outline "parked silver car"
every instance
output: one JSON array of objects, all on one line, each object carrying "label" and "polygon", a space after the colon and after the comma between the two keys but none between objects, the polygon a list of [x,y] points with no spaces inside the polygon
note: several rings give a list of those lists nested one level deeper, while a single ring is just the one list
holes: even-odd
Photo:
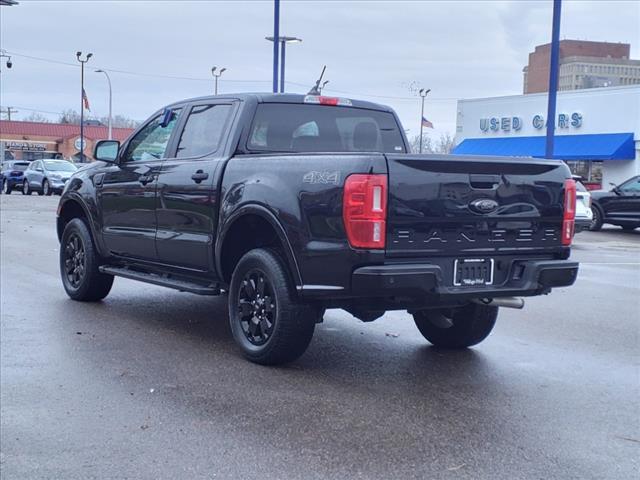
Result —
[{"label": "parked silver car", "polygon": [[24,178],[22,186],[22,193],[29,196],[34,190],[40,195],[50,195],[54,192],[60,194],[62,191],[66,182],[78,168],[72,163],[64,160],[51,159],[34,160],[24,173]]}]

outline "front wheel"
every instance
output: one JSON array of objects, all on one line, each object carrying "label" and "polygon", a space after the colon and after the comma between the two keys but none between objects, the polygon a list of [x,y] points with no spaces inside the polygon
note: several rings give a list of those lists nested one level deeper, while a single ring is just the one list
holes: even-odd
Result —
[{"label": "front wheel", "polygon": [[12,188],[10,187],[7,179],[4,179],[2,185],[2,193],[5,194],[11,194]]},{"label": "front wheel", "polygon": [[232,275],[228,297],[230,324],[234,338],[246,358],[255,363],[267,365],[283,364],[295,360],[304,353],[312,338],[318,314],[312,307],[298,302],[295,291],[282,259],[274,251],[265,249],[253,249],[241,258]]},{"label": "front wheel", "polygon": [[50,196],[52,193],[50,185],[48,180],[46,178],[43,182],[42,187],[42,193],[46,196]]},{"label": "front wheel", "polygon": [[480,343],[491,333],[496,321],[499,307],[471,303],[463,307],[446,309],[424,310],[414,313],[414,321],[421,334],[431,343],[436,346],[453,349],[462,349]]},{"label": "front wheel", "polygon": [[60,248],[60,271],[64,288],[69,297],[78,301],[98,301],[107,296],[111,289],[115,277],[99,272],[99,258],[87,225],[80,218],[74,218],[66,226],[62,236]]},{"label": "front wheel", "polygon": [[32,192],[29,186],[29,184],[27,180],[24,180],[22,188],[22,194],[25,195],[31,195]]}]

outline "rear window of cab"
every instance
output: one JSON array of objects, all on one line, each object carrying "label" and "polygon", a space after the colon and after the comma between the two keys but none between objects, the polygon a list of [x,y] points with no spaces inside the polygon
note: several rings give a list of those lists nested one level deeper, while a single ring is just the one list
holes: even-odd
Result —
[{"label": "rear window of cab", "polygon": [[252,124],[247,145],[249,151],[266,152],[288,152],[293,153],[316,152],[366,152],[405,153],[405,148],[403,138],[394,115],[388,112],[351,107],[304,104],[264,103],[258,105]]}]

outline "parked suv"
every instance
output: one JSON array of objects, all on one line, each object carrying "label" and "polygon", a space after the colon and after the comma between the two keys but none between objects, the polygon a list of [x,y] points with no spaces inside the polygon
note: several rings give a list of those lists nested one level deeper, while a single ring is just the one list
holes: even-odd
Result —
[{"label": "parked suv", "polygon": [[12,161],[5,161],[0,168],[0,183],[3,194],[11,194],[14,188],[21,188],[23,180],[24,171],[29,167],[29,161],[10,160]]},{"label": "parked suv", "polygon": [[65,183],[77,169],[75,165],[65,160],[51,159],[34,160],[25,172],[22,187],[22,194],[29,195],[34,191],[41,195],[50,195],[53,193],[61,193]]},{"label": "parked suv", "polygon": [[599,231],[604,223],[607,223],[620,226],[626,230],[631,230],[640,227],[640,176],[635,176],[617,186],[611,183],[613,187],[610,191],[600,190],[591,192],[593,217],[590,230],[595,231]]},{"label": "parked suv", "polygon": [[97,141],[93,162],[70,177],[60,201],[57,220],[62,283],[69,297],[79,301],[97,301],[107,296],[117,276],[205,295],[227,294],[232,335],[248,360],[273,365],[294,360],[305,351],[325,308],[343,308],[362,321],[373,321],[389,310],[408,310],[425,339],[444,348],[464,348],[481,342],[492,330],[500,307],[523,308],[523,297],[549,293],[553,288],[571,285],[576,279],[578,263],[568,260],[574,229],[576,188],[567,166],[561,161],[517,158],[411,154],[401,124],[391,108],[363,101],[312,95],[270,94],[244,94],[198,98],[175,103],[155,113],[122,145],[115,141]]}]

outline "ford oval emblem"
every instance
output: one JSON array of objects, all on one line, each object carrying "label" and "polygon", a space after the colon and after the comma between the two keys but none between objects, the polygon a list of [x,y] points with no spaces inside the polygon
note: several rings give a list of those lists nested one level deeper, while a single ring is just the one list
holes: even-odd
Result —
[{"label": "ford oval emblem", "polygon": [[499,205],[497,201],[490,199],[484,198],[482,199],[477,199],[469,203],[469,208],[473,211],[477,213],[483,214],[487,214],[492,212],[497,209]]}]

